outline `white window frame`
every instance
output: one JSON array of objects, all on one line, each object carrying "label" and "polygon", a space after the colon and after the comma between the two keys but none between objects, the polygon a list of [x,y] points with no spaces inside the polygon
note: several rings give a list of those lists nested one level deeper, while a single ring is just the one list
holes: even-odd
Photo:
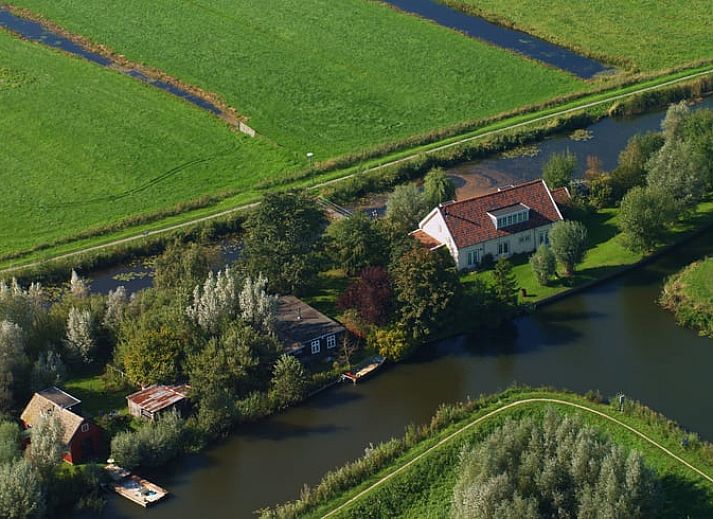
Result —
[{"label": "white window frame", "polygon": [[87,423],[82,423],[80,427],[80,431],[83,433],[89,432],[90,428],[89,424]]},{"label": "white window frame", "polygon": [[321,344],[319,339],[317,339],[311,341],[311,353],[314,355],[320,353],[321,349]]},{"label": "white window frame", "polygon": [[498,254],[501,255],[506,255],[510,254],[510,244],[509,240],[503,240],[498,243]]},{"label": "white window frame", "polygon": [[538,234],[538,245],[544,244],[549,245],[548,232],[547,230],[544,231],[539,231]]},{"label": "white window frame", "polygon": [[332,349],[336,347],[336,336],[333,334],[326,337],[327,349]]}]

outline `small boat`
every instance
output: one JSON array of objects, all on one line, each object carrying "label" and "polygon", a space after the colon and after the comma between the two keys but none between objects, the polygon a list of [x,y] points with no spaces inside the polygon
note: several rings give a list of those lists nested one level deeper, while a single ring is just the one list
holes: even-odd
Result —
[{"label": "small boat", "polygon": [[371,375],[375,371],[383,365],[386,359],[378,354],[365,360],[359,364],[352,370],[342,374],[341,380],[350,381],[355,384],[359,381]]},{"label": "small boat", "polygon": [[112,463],[105,467],[111,477],[112,481],[109,486],[113,491],[131,501],[144,507],[152,505],[166,497],[168,495],[168,491],[116,465]]}]

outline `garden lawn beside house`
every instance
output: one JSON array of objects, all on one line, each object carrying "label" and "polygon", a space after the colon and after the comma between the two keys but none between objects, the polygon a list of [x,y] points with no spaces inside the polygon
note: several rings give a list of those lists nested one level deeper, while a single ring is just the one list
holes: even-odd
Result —
[{"label": "garden lawn beside house", "polygon": [[[583,262],[577,265],[575,275],[571,278],[562,277],[562,268],[558,268],[558,277],[552,280],[548,286],[540,286],[528,261],[530,255],[520,255],[512,258],[514,272],[519,287],[526,289],[527,297],[519,296],[519,303],[535,303],[578,287],[607,277],[635,264],[645,258],[644,254],[633,252],[626,248],[622,242],[622,236],[617,226],[618,209],[607,208],[585,216],[580,221],[587,227],[589,247]],[[672,245],[704,227],[713,225],[713,198],[700,203],[692,214],[674,226],[662,237],[663,246]],[[481,272],[471,272],[463,275],[462,280],[468,294],[468,287],[473,284],[475,278],[481,276],[488,281],[492,281],[492,270]]]},{"label": "garden lawn beside house", "polygon": [[107,386],[104,376],[100,375],[94,375],[77,378],[72,378],[61,384],[61,388],[82,402],[81,407],[82,411],[92,418],[114,411],[124,414],[128,414],[127,402],[126,397],[134,391],[130,389],[112,389]]},{"label": "garden lawn beside house", "polygon": [[620,2],[605,0],[570,1],[566,0],[438,0],[456,8],[471,12],[530,33],[545,39],[631,70],[647,71],[664,69],[713,58],[713,40],[710,36],[710,27],[713,23],[713,10],[708,0],[669,0],[662,2],[643,0],[631,0]]},{"label": "garden lawn beside house", "polygon": [[[677,515],[704,516],[713,510],[713,485],[677,460],[626,428],[601,416],[560,403],[530,402],[513,407],[486,419],[433,450],[398,474],[368,492],[332,516],[336,518],[361,517],[446,517],[450,508],[453,489],[458,477],[460,454],[464,445],[472,446],[483,440],[507,419],[530,417],[541,418],[548,406],[565,415],[575,415],[598,432],[623,448],[640,452],[648,465],[657,473],[665,494],[661,510],[663,516]],[[646,435],[706,474],[713,475],[713,448],[677,427],[673,422],[637,403],[628,402],[622,414],[612,405],[592,402],[581,396],[561,391],[514,388],[497,395],[480,398],[458,406],[445,406],[417,436],[412,428],[400,442],[401,447],[396,449],[397,455],[391,459],[386,458],[370,470],[352,476],[346,486],[339,488],[336,482],[339,478],[329,476],[324,480],[330,482],[320,491],[319,486],[302,495],[321,496],[310,507],[300,513],[288,514],[280,517],[321,517],[404,465],[462,427],[495,410],[516,401],[535,398],[554,399],[583,406],[614,418]],[[685,439],[687,447],[680,446]]]}]

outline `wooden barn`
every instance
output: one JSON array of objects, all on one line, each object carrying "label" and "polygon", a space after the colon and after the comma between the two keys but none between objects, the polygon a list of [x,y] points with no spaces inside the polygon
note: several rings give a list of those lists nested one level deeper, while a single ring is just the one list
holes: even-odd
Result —
[{"label": "wooden barn", "polygon": [[103,430],[81,415],[81,401],[58,388],[54,386],[36,393],[21,414],[21,421],[24,429],[31,429],[37,422],[42,415],[52,414],[57,416],[63,427],[63,442],[67,449],[63,459],[71,464],[81,464],[103,454],[105,447],[103,443]]}]

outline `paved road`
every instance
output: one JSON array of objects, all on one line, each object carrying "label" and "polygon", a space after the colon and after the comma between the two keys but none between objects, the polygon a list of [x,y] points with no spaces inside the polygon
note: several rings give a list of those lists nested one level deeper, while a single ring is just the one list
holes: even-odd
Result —
[{"label": "paved road", "polygon": [[482,416],[472,421],[443,439],[410,461],[379,480],[341,505],[322,516],[323,519],[334,515],[343,510],[389,480],[407,469],[413,464],[417,462],[432,452],[461,434],[488,419],[515,407],[532,403],[545,403],[561,405],[579,409],[586,412],[597,415],[618,425],[625,428],[659,449],[686,467],[713,484],[713,478],[703,472],[678,456],[665,447],[641,432],[615,418],[604,413],[586,406],[563,400],[551,398],[528,398],[505,405]]},{"label": "paved road", "polygon": [[[590,108],[609,103],[646,92],[663,88],[713,73],[713,67],[706,70],[690,74],[657,85],[645,87],[626,93],[610,96],[604,99],[561,110],[529,120],[461,139],[398,159],[368,169],[314,185],[310,189],[315,190],[353,177],[359,174],[377,171],[398,164],[411,160],[420,155],[431,154],[473,141],[483,139],[518,128],[538,123]],[[105,249],[143,239],[149,236],[153,236],[191,226],[201,222],[208,221],[241,211],[247,210],[257,206],[257,202],[249,204],[238,206],[222,211],[158,229],[137,234],[132,236],[62,254],[14,267],[0,269],[0,275],[23,269],[35,267],[52,261],[70,258],[89,252]]]}]

